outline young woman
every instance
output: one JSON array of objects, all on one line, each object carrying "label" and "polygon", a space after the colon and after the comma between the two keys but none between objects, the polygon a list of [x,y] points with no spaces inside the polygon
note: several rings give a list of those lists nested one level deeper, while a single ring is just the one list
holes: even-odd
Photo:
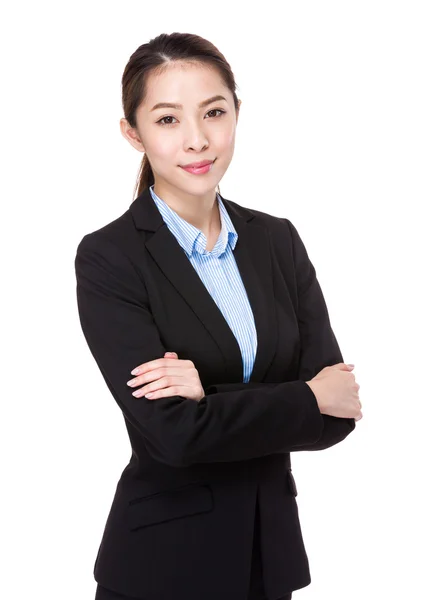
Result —
[{"label": "young woman", "polygon": [[135,197],[126,213],[80,240],[75,261],[79,317],[86,341],[113,396],[122,411],[132,447],[132,457],[119,479],[94,567],[97,600],[288,600],[292,592],[311,583],[308,560],[302,538],[290,452],[325,449],[344,440],[362,414],[352,365],[345,365],[330,323],[323,294],[301,238],[291,222],[228,200],[215,190],[232,160],[240,105],[232,70],[222,54],[210,43],[194,34],[163,34],[138,48],[129,59],[122,78],[123,110],[121,133],[144,156]]}]

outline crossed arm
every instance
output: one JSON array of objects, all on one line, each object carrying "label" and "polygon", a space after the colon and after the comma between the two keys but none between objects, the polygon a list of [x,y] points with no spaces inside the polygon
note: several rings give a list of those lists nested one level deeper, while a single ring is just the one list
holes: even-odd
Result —
[{"label": "crossed arm", "polygon": [[145,301],[144,283],[132,263],[114,243],[101,234],[87,234],[79,244],[75,260],[78,308],[81,326],[87,343],[108,387],[127,420],[141,433],[152,456],[158,461],[182,467],[201,462],[223,462],[238,461],[281,452],[324,449],[344,439],[354,428],[354,419],[340,419],[321,414],[315,395],[305,382],[326,366],[343,361],[338,345],[331,329],[323,296],[305,249],[293,225],[287,222],[290,230],[299,292],[298,318],[301,334],[301,366],[298,380],[279,383],[225,384],[209,387],[200,403],[177,395],[153,401],[135,399],[126,384],[128,375],[136,365],[163,356],[165,351],[152,315]]}]

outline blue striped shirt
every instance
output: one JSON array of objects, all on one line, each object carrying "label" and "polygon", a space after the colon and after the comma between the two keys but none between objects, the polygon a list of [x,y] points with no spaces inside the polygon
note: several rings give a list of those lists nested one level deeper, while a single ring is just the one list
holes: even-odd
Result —
[{"label": "blue striped shirt", "polygon": [[252,310],[233,253],[238,237],[237,233],[228,213],[219,195],[217,197],[221,221],[221,231],[218,239],[212,251],[206,251],[207,239],[203,232],[182,218],[164,201],[156,195],[152,185],[149,189],[165,223],[180,245],[223,315],[238,342],[241,352],[243,364],[243,382],[248,382],[253,368],[257,346],[257,334]]}]

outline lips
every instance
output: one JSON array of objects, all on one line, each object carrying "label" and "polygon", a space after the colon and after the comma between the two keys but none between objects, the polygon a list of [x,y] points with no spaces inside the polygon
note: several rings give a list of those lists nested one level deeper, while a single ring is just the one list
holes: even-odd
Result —
[{"label": "lips", "polygon": [[209,160],[206,160],[198,162],[182,165],[182,168],[200,168],[210,164],[214,162],[215,161]]},{"label": "lips", "polygon": [[193,163],[191,164],[202,165],[204,166],[188,166],[180,167],[185,171],[193,175],[201,175],[209,173],[213,167],[215,161],[201,161],[197,163]]}]

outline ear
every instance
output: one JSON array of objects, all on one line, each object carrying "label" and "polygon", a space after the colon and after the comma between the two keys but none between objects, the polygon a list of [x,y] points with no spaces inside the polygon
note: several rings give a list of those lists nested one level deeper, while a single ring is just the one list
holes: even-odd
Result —
[{"label": "ear", "polygon": [[139,136],[137,131],[135,128],[131,127],[126,118],[120,118],[120,129],[121,133],[125,139],[127,139],[130,144],[136,149],[144,154],[145,150],[142,141]]},{"label": "ear", "polygon": [[242,101],[240,100],[238,100],[238,107],[236,111],[236,119],[238,122],[238,118],[241,105]]}]

